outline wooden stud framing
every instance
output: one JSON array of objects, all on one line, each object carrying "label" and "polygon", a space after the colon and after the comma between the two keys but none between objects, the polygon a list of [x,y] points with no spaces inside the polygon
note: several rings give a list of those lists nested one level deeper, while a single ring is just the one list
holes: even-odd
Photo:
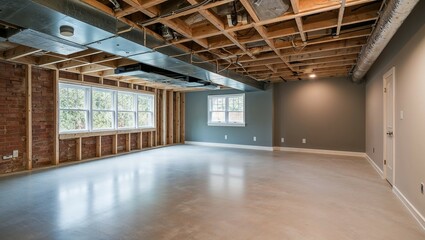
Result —
[{"label": "wooden stud framing", "polygon": [[181,141],[181,118],[180,120],[181,114],[180,115],[181,107],[181,97],[180,92],[176,92],[175,95],[176,95],[175,102],[175,140],[176,143],[180,143]]},{"label": "wooden stud framing", "polygon": [[27,155],[26,163],[25,165],[27,170],[31,170],[32,168],[32,66],[27,64],[26,69],[26,111],[26,157]]},{"label": "wooden stud framing", "polygon": [[97,136],[96,139],[96,157],[101,157],[102,155],[102,136]]},{"label": "wooden stud framing", "polygon": [[184,144],[185,142],[185,93],[181,93],[181,107],[180,112],[181,128],[180,133],[181,131],[180,142],[180,143]]},{"label": "wooden stud framing", "polygon": [[82,138],[76,138],[76,160],[78,161],[82,160]]},{"label": "wooden stud framing", "polygon": [[162,145],[167,145],[168,143],[167,139],[168,125],[168,120],[167,122],[168,117],[168,113],[167,109],[168,103],[168,95],[167,90],[163,90],[162,93]]},{"label": "wooden stud framing", "polygon": [[129,133],[125,135],[126,137],[126,151],[129,152],[131,151],[131,133]]},{"label": "wooden stud framing", "polygon": [[169,144],[173,144],[174,142],[174,116],[173,112],[174,114],[173,108],[174,110],[174,97],[173,99],[174,94],[173,90],[169,90],[171,91],[168,91],[167,102],[168,100],[167,117],[167,136],[168,138],[167,143]]},{"label": "wooden stud framing", "polygon": [[53,155],[52,164],[54,165],[58,165],[59,163],[59,156],[60,152],[59,143],[59,71],[55,69],[54,74],[53,84],[54,98],[54,144]]},{"label": "wooden stud framing", "polygon": [[112,136],[112,154],[117,154],[118,152],[117,146],[118,142],[118,141],[117,137],[118,138],[117,134],[113,135]]},{"label": "wooden stud framing", "polygon": [[139,132],[138,135],[137,147],[140,151],[143,147],[143,132]]}]

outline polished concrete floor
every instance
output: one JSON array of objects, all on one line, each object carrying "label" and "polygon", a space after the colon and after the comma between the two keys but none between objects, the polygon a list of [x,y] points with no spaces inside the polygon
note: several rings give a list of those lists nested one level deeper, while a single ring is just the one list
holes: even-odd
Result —
[{"label": "polished concrete floor", "polygon": [[361,158],[292,153],[258,151],[186,146],[175,146],[69,166],[0,178],[0,240],[41,239],[141,239],[145,240],[170,239],[210,239],[313,240],[343,240],[347,239],[370,240],[412,240],[425,239],[425,233],[397,199],[387,184],[381,180],[366,160]]}]

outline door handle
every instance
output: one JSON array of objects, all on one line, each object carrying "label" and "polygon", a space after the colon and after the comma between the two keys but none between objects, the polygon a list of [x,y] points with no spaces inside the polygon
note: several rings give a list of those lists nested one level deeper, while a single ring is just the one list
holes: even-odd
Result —
[{"label": "door handle", "polygon": [[389,136],[393,136],[393,132],[392,131],[388,131],[386,134]]}]

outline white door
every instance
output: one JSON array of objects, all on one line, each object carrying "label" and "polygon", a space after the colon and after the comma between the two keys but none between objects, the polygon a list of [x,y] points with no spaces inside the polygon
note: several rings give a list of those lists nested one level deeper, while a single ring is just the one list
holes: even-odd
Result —
[{"label": "white door", "polygon": [[384,75],[384,105],[385,103],[384,112],[384,157],[384,161],[385,175],[388,182],[392,185],[394,184],[394,145],[395,141],[394,136],[394,90],[394,86],[395,72],[393,67],[391,70]]}]

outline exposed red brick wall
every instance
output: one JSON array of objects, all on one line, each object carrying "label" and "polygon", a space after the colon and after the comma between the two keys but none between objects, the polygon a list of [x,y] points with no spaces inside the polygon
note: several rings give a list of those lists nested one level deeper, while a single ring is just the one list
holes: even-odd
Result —
[{"label": "exposed red brick wall", "polygon": [[53,80],[54,76],[52,71],[37,68],[33,68],[32,75],[32,106],[33,110],[32,115],[33,153],[33,167],[46,165],[50,165],[53,157],[54,139],[54,107]]},{"label": "exposed red brick wall", "polygon": [[102,136],[102,156],[111,155],[112,153],[112,136]]},{"label": "exposed red brick wall", "polygon": [[126,150],[126,134],[120,134],[119,136],[118,134],[117,145],[117,151],[118,153],[125,152]]},{"label": "exposed red brick wall", "polygon": [[60,140],[59,149],[60,147],[60,162],[75,161],[76,159],[76,140],[74,139],[70,139],[68,140]]},{"label": "exposed red brick wall", "polygon": [[131,150],[133,150],[137,149],[138,137],[138,133],[132,133],[131,136]]},{"label": "exposed red brick wall", "polygon": [[87,138],[83,138],[82,141],[82,159],[87,159],[96,157],[96,137],[89,137]]},{"label": "exposed red brick wall", "polygon": [[148,137],[149,137],[147,132],[145,132],[143,133],[142,144],[142,148],[147,148],[148,146]]},{"label": "exposed red brick wall", "polygon": [[[0,173],[4,173],[16,171],[24,169],[24,160],[26,157],[26,96],[25,77],[25,67],[21,65],[17,65],[9,63],[0,62]],[[19,151],[19,156],[17,159],[9,160],[2,160],[3,155],[11,155],[14,149]]]}]

